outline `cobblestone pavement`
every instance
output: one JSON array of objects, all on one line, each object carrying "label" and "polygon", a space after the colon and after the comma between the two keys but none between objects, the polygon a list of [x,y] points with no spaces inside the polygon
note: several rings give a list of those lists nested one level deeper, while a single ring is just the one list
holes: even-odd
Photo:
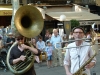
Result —
[{"label": "cobblestone pavement", "polygon": [[[34,62],[35,68],[37,75],[66,75],[65,72],[64,67],[59,67],[61,66],[55,67],[48,69],[46,65],[46,62],[43,62],[41,65],[41,67],[39,64],[35,63]],[[95,67],[91,69],[91,73],[94,72],[96,72],[96,75],[100,75],[100,51],[99,51],[96,57],[97,57],[97,62]],[[4,72],[1,68],[0,70],[0,75],[13,75],[10,71]]]}]

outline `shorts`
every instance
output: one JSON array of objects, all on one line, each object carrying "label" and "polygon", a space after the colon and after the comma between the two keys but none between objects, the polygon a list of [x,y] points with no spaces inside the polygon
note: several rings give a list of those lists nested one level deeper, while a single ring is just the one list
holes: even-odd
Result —
[{"label": "shorts", "polygon": [[47,57],[47,60],[52,60],[52,55],[51,55]]}]

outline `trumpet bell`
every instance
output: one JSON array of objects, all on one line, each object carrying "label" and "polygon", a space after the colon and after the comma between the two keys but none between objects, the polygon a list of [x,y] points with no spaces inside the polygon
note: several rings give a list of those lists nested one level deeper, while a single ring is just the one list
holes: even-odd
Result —
[{"label": "trumpet bell", "polygon": [[19,33],[26,37],[29,38],[36,36],[40,34],[43,28],[44,23],[43,18],[41,12],[35,7],[30,5],[26,5],[21,7],[16,11],[16,12],[15,16],[14,21],[16,28],[18,31],[19,32],[21,32]]}]

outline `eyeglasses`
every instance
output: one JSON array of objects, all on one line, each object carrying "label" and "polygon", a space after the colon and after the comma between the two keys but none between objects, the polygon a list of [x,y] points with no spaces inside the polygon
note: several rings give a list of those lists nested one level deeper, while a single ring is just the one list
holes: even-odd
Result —
[{"label": "eyeglasses", "polygon": [[20,40],[23,40],[23,38],[17,38],[18,42]]},{"label": "eyeglasses", "polygon": [[84,32],[74,32],[75,34],[79,34],[77,33],[81,34]]}]

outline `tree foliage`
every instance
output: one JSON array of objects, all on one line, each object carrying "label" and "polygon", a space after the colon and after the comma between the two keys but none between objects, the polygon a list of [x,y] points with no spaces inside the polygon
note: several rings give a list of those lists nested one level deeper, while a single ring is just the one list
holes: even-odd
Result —
[{"label": "tree foliage", "polygon": [[70,19],[71,25],[71,29],[73,29],[75,27],[80,26],[80,25],[79,21],[78,21],[74,19],[72,19],[71,21]]}]

